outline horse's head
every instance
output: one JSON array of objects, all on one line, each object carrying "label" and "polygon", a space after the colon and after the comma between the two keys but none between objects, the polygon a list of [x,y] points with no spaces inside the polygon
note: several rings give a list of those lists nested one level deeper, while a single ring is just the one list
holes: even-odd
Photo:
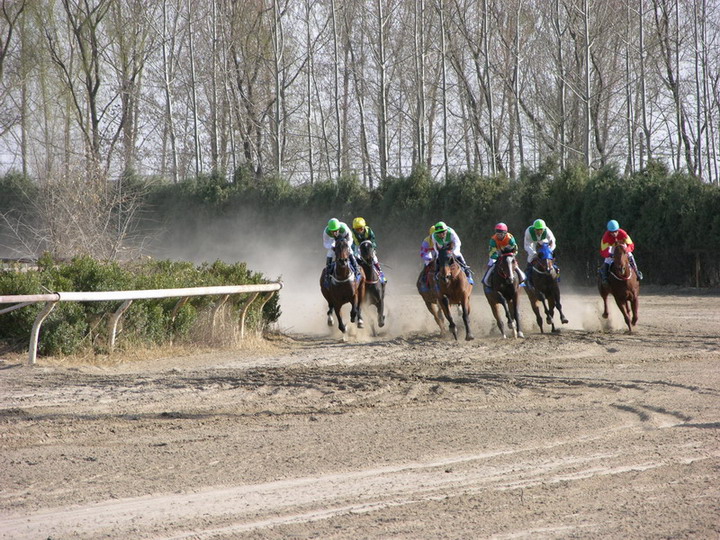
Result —
[{"label": "horse's head", "polygon": [[370,240],[366,240],[360,243],[360,256],[366,263],[370,264],[373,262],[375,250]]},{"label": "horse's head", "polygon": [[447,283],[452,279],[452,271],[451,267],[455,262],[455,258],[450,247],[446,246],[447,247],[442,247],[438,250],[438,254],[436,262],[437,273],[438,279]]},{"label": "horse's head", "polygon": [[629,259],[625,243],[617,242],[613,248],[613,271],[620,277],[624,278],[630,273]]},{"label": "horse's head", "polygon": [[511,283],[516,279],[516,274],[514,270],[515,258],[514,250],[503,250],[495,263],[495,273],[503,282]]},{"label": "horse's head", "polygon": [[548,244],[543,242],[539,244],[537,248],[536,257],[533,262],[533,265],[538,272],[555,276],[554,256]]},{"label": "horse's head", "polygon": [[349,266],[350,250],[349,244],[346,239],[338,239],[335,243],[334,250],[335,260],[338,267],[342,268],[346,268]]}]

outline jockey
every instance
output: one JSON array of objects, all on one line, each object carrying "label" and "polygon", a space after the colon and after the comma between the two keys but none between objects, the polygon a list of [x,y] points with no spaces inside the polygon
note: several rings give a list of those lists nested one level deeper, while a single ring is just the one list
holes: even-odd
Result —
[{"label": "jockey", "polygon": [[531,264],[536,257],[538,244],[545,242],[553,253],[556,248],[556,241],[554,235],[542,219],[536,219],[533,224],[526,229],[524,235],[524,247],[528,255],[528,262],[526,272],[528,276],[527,282],[532,288],[532,277]]},{"label": "jockey", "polygon": [[625,244],[626,250],[631,265],[640,280],[643,280],[643,275],[638,269],[633,253],[635,247],[634,243],[626,231],[620,228],[619,223],[614,219],[607,222],[607,228],[601,240],[600,253],[603,258],[604,256],[604,261],[600,269],[600,273],[603,283],[608,283],[608,279],[609,269],[613,261],[613,254],[614,246],[619,243]]},{"label": "jockey", "polygon": [[359,273],[357,263],[353,253],[353,238],[351,230],[345,223],[340,221],[335,217],[329,220],[327,225],[323,232],[323,245],[328,250],[326,256],[326,274],[329,278],[331,274],[331,268],[334,257],[334,248],[337,240],[345,240],[350,248],[349,258],[352,271],[357,275]]},{"label": "jockey", "polygon": [[425,268],[427,268],[431,262],[435,259],[437,254],[433,246],[433,241],[432,236],[435,230],[435,226],[433,224],[429,229],[427,237],[423,241],[420,248],[420,256],[424,264]]},{"label": "jockey", "polygon": [[434,231],[431,236],[433,241],[433,249],[437,252],[443,248],[449,248],[464,271],[470,284],[474,284],[471,270],[465,261],[460,250],[461,246],[461,242],[456,232],[451,228],[447,226],[444,222],[440,221],[434,225]]},{"label": "jockey", "polygon": [[[365,219],[361,217],[357,217],[353,219],[352,228],[352,234],[354,242],[352,248],[354,254],[357,258],[360,254],[360,244],[365,241],[370,241],[374,250],[377,249],[377,246],[373,230],[367,225]],[[376,252],[374,251],[373,254],[373,264],[377,271],[381,281],[386,281],[378,260]]]},{"label": "jockey", "polygon": [[[490,275],[492,268],[499,257],[501,253],[509,251],[516,254],[518,250],[517,242],[512,234],[508,232],[508,228],[506,224],[501,222],[495,225],[495,234],[490,238],[489,245],[489,259],[486,271],[482,281],[484,285],[489,286],[488,279]],[[518,265],[515,259],[514,266],[520,278],[521,283],[525,281],[526,277]]]}]

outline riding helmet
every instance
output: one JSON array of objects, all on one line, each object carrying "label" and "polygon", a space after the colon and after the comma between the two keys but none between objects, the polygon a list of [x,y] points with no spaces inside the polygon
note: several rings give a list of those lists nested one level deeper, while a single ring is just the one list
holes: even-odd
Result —
[{"label": "riding helmet", "polygon": [[507,232],[508,230],[508,228],[506,224],[502,222],[495,224],[495,231],[501,232]]},{"label": "riding helmet", "polygon": [[353,221],[353,229],[361,229],[365,228],[366,224],[366,221],[361,217],[356,217]]},{"label": "riding helmet", "polygon": [[534,229],[538,230],[542,229],[546,229],[546,225],[543,219],[536,219],[533,225]]},{"label": "riding helmet", "polygon": [[340,228],[340,222],[337,218],[333,218],[328,221],[327,229],[329,232],[333,232],[339,230]]},{"label": "riding helmet", "polygon": [[443,221],[437,222],[434,227],[434,231],[435,233],[439,233],[447,230],[448,228],[446,224]]},{"label": "riding helmet", "polygon": [[607,230],[611,232],[617,231],[620,227],[618,221],[614,220],[610,220],[607,224]]}]

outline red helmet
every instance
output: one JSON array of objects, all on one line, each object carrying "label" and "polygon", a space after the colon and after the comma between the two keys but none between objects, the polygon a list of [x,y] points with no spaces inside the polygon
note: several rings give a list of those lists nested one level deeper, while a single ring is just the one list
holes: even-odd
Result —
[{"label": "red helmet", "polygon": [[496,223],[495,229],[496,231],[500,231],[507,232],[508,230],[508,228],[506,224],[501,222],[497,224]]}]

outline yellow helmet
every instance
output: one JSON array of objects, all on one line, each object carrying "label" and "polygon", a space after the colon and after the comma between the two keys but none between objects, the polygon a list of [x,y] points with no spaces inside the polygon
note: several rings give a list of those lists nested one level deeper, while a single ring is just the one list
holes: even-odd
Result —
[{"label": "yellow helmet", "polygon": [[352,225],[354,229],[361,229],[365,227],[366,226],[366,222],[364,218],[360,217],[356,217],[353,221]]}]

